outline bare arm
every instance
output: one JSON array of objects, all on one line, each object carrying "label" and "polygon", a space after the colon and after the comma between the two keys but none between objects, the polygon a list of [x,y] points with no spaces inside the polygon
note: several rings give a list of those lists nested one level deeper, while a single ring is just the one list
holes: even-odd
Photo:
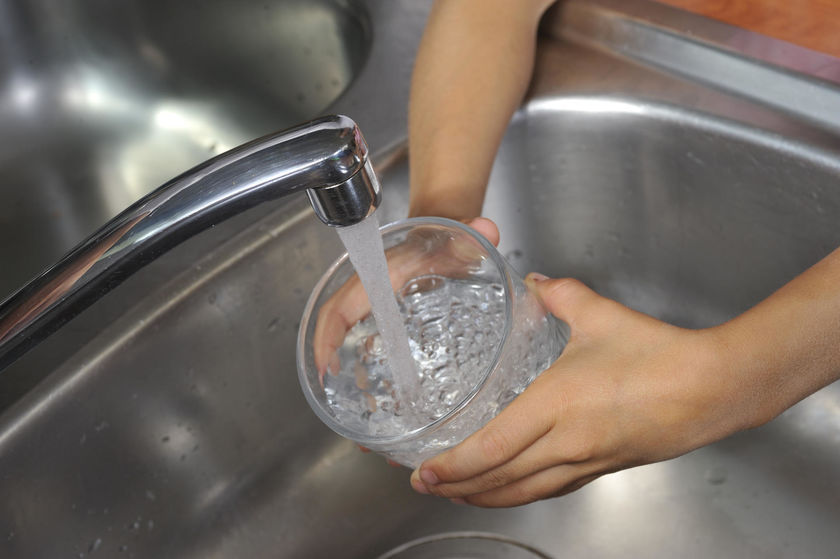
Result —
[{"label": "bare arm", "polygon": [[409,216],[436,215],[461,220],[475,217],[480,214],[490,170],[501,139],[513,113],[521,102],[529,83],[532,72],[538,21],[552,0],[438,0],[433,8],[419,49],[412,82],[409,116],[409,137],[411,194]]}]

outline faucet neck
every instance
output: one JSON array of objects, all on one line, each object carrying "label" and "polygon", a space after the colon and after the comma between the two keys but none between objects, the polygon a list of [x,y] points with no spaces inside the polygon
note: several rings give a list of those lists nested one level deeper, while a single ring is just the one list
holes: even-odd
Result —
[{"label": "faucet neck", "polygon": [[338,115],[324,117],[278,133],[255,140],[218,156],[173,179],[134,204],[100,229],[52,267],[0,304],[0,371],[139,269],[168,250],[205,229],[256,205],[302,190],[307,190],[316,213],[323,222],[335,226],[351,225],[362,220],[375,210],[381,199],[379,186],[368,158],[368,148],[356,124],[348,117]]}]

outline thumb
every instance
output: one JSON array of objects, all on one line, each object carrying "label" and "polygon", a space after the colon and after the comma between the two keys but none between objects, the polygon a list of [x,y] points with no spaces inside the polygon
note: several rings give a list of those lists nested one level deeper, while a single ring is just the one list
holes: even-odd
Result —
[{"label": "thumb", "polygon": [[566,322],[570,327],[574,328],[576,323],[586,317],[587,309],[591,309],[591,305],[601,299],[599,295],[579,281],[571,278],[552,279],[537,273],[532,273],[525,277],[526,284],[529,288],[539,299],[545,308],[558,318]]}]

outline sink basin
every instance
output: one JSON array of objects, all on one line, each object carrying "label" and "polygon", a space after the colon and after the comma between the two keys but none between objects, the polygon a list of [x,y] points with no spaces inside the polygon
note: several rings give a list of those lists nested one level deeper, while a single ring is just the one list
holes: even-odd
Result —
[{"label": "sink basin", "polygon": [[[764,427],[737,435],[677,459],[605,476],[570,496],[508,510],[480,510],[412,493],[405,469],[393,468],[330,432],[308,408],[297,382],[294,349],[299,318],[311,286],[341,250],[336,234],[316,221],[303,198],[283,200],[210,229],[154,261],[0,375],[0,392],[6,393],[0,424],[0,546],[2,557],[375,557],[407,541],[445,531],[492,532],[521,541],[556,557],[829,557],[840,546],[840,384],[829,385]],[[546,16],[531,93],[511,124],[494,168],[484,213],[499,223],[503,239],[500,249],[519,271],[578,277],[603,294],[649,314],[690,328],[718,324],[750,307],[840,244],[840,124],[831,108],[840,104],[839,61],[644,1],[570,0]],[[366,1],[373,38],[367,63],[352,86],[328,110],[353,115],[377,153],[384,195],[381,222],[402,218],[408,200],[404,112],[410,64],[429,3]]]},{"label": "sink basin", "polygon": [[226,2],[205,2],[79,2],[4,2],[0,9],[0,42],[3,52],[0,67],[0,240],[0,300],[55,260],[135,200],[192,166],[249,140],[317,116],[344,91],[365,62],[371,41],[366,11],[342,0],[302,0]]}]

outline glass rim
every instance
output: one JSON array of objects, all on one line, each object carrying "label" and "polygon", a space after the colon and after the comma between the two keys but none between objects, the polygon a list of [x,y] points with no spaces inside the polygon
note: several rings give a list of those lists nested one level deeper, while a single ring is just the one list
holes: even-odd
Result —
[{"label": "glass rim", "polygon": [[491,542],[510,546],[529,553],[533,557],[537,559],[552,559],[549,555],[537,548],[506,535],[492,532],[476,531],[453,531],[423,536],[404,543],[381,555],[376,559],[394,559],[405,552],[426,546],[448,541],[468,541]]},{"label": "glass rim", "polygon": [[336,421],[319,401],[306,377],[305,354],[306,331],[312,318],[315,305],[328,282],[332,279],[338,269],[350,259],[346,251],[330,265],[320,278],[311,292],[304,309],[298,333],[296,348],[296,361],[299,380],[307,401],[320,420],[336,433],[360,444],[369,446],[375,451],[389,444],[409,442],[435,430],[455,417],[476,397],[500,363],[502,352],[512,330],[513,312],[513,281],[509,266],[495,246],[482,235],[470,227],[458,221],[440,217],[412,217],[388,223],[378,228],[383,238],[386,234],[420,225],[431,225],[455,228],[467,234],[480,244],[499,271],[504,292],[505,308],[505,321],[501,339],[494,351],[493,357],[470,391],[454,405],[441,417],[405,433],[385,436],[372,436],[357,432]]}]

